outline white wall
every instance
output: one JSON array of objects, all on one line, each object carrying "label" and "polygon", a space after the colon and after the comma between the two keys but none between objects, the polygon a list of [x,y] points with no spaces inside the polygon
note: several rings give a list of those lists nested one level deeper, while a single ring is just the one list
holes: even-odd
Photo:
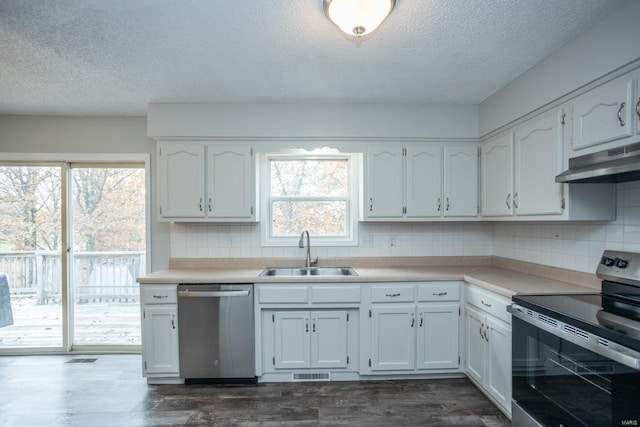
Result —
[{"label": "white wall", "polygon": [[155,103],[148,106],[148,136],[155,137],[278,138],[320,138],[324,139],[357,138],[478,138],[478,105],[374,104],[252,104],[248,103],[226,104],[199,104]]},{"label": "white wall", "polygon": [[482,136],[545,105],[566,94],[581,87],[614,70],[640,58],[640,1],[631,0],[626,4],[614,10],[611,14],[545,59],[486,100],[481,103],[479,111],[479,131]]},{"label": "white wall", "polygon": [[610,222],[525,223],[522,222],[495,223],[493,237],[493,254],[499,256],[530,262],[586,272],[594,273],[604,249],[640,252],[640,181],[617,184],[617,220]]},{"label": "white wall", "polygon": [[[70,153],[77,154],[90,153],[123,153],[149,154],[151,159],[151,178],[152,182],[151,205],[155,207],[155,173],[156,167],[155,142],[146,136],[146,117],[77,117],[55,116],[0,116],[0,153]],[[152,219],[151,224],[151,269],[156,270],[167,266],[169,254],[169,224],[159,223]]]}]

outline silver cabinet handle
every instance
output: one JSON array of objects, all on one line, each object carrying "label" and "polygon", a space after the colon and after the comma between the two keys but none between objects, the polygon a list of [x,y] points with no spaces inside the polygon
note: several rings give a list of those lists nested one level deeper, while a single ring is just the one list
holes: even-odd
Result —
[{"label": "silver cabinet handle", "polygon": [[316,332],[316,323],[315,318],[312,322],[312,332]]},{"label": "silver cabinet handle", "polygon": [[621,127],[625,126],[625,122],[623,118],[622,117],[622,111],[626,106],[626,102],[622,102],[617,112],[617,116]]},{"label": "silver cabinet handle", "polygon": [[639,98],[637,103],[636,104],[635,108],[636,112],[637,115],[640,120],[640,98]]},{"label": "silver cabinet handle", "polygon": [[509,193],[506,198],[506,204],[509,209],[511,209],[511,194]]},{"label": "silver cabinet handle", "polygon": [[203,198],[200,198],[199,201],[199,209],[202,213],[203,209]]},{"label": "silver cabinet handle", "polygon": [[413,328],[415,323],[415,319],[416,318],[412,317],[411,322],[411,327]]},{"label": "silver cabinet handle", "polygon": [[479,328],[479,333],[481,337],[482,338],[484,339],[483,331],[484,327],[484,323],[482,323],[480,329]]},{"label": "silver cabinet handle", "polygon": [[212,198],[209,198],[208,201],[208,211],[211,212],[212,212]]},{"label": "silver cabinet handle", "polygon": [[431,294],[434,296],[443,296],[447,295],[447,292],[443,292],[435,293],[435,292]]},{"label": "silver cabinet handle", "polygon": [[422,327],[423,325],[423,319],[424,321],[423,317],[423,314],[421,314],[420,318],[420,322],[419,327]]},{"label": "silver cabinet handle", "polygon": [[441,199],[439,196],[437,199],[437,211],[440,212],[441,208]]},{"label": "silver cabinet handle", "polygon": [[397,297],[401,295],[400,293],[395,293],[391,294],[386,294],[387,297]]},{"label": "silver cabinet handle", "polygon": [[489,328],[487,325],[485,328],[484,337],[487,343],[488,342],[489,342],[488,334],[489,330]]},{"label": "silver cabinet handle", "polygon": [[168,295],[153,295],[153,298],[157,299],[161,299],[168,298]]},{"label": "silver cabinet handle", "polygon": [[491,307],[492,305],[489,303],[484,302],[484,300],[481,300],[481,302],[483,305],[487,307]]},{"label": "silver cabinet handle", "polygon": [[373,208],[373,198],[370,198],[369,201],[370,202],[369,205],[369,211],[372,212]]},{"label": "silver cabinet handle", "polygon": [[176,329],[175,323],[175,319],[174,321],[173,317],[171,321],[172,329]]},{"label": "silver cabinet handle", "polygon": [[309,332],[309,324],[308,319],[305,319],[305,332]]},{"label": "silver cabinet handle", "polygon": [[449,197],[446,197],[446,211],[449,211],[450,206],[450,202]]},{"label": "silver cabinet handle", "polygon": [[513,198],[513,202],[514,208],[518,209],[518,197],[519,197],[517,192],[515,192]]}]

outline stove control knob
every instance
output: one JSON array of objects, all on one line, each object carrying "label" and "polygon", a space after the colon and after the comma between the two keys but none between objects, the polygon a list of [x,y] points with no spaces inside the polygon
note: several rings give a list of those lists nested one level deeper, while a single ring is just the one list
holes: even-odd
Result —
[{"label": "stove control knob", "polygon": [[618,258],[616,258],[615,261],[616,268],[617,267],[622,269],[627,268],[628,264],[628,262],[629,261]]},{"label": "stove control knob", "polygon": [[607,257],[606,256],[602,258],[601,264],[605,266],[610,267],[614,265],[615,264],[615,260],[613,258]]}]

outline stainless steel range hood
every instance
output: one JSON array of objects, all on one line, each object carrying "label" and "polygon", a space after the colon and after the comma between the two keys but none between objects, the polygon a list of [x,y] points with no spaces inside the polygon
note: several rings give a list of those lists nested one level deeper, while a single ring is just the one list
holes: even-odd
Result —
[{"label": "stainless steel range hood", "polygon": [[569,160],[569,169],[562,173],[556,176],[555,181],[561,183],[607,183],[624,182],[640,180],[640,143],[636,143],[625,146],[574,158]]}]

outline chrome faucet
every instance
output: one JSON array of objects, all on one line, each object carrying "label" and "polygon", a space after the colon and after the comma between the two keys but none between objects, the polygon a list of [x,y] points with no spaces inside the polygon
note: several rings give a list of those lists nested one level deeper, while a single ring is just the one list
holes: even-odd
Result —
[{"label": "chrome faucet", "polygon": [[315,262],[311,262],[310,249],[310,238],[308,230],[304,230],[301,234],[299,242],[299,248],[304,248],[304,237],[306,233],[307,243],[306,250],[306,268],[310,268],[318,262],[318,259],[316,258]]}]

